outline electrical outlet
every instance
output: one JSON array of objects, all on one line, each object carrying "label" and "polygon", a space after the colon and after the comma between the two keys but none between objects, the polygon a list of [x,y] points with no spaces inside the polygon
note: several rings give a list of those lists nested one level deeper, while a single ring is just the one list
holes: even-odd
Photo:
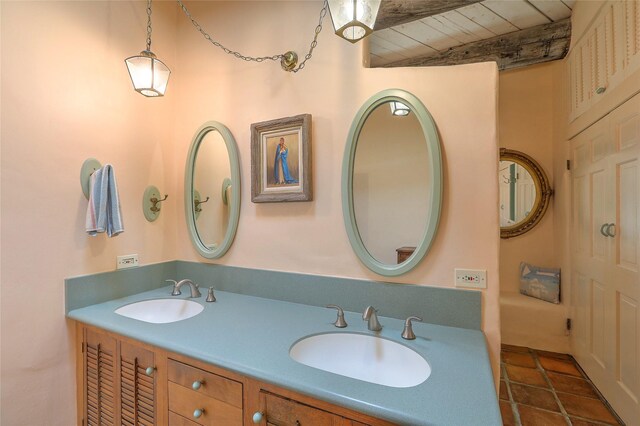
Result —
[{"label": "electrical outlet", "polygon": [[487,288],[486,270],[481,270],[461,269],[455,268],[455,283],[456,287],[475,288]]},{"label": "electrical outlet", "polygon": [[139,266],[138,254],[132,254],[130,255],[117,256],[117,269],[123,269],[135,267]]}]

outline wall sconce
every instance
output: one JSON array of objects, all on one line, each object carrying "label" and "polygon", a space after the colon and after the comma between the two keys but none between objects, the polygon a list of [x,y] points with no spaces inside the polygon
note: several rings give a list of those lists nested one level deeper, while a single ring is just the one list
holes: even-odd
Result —
[{"label": "wall sconce", "polygon": [[396,101],[391,101],[390,104],[391,111],[394,116],[407,116],[410,112],[410,108],[406,105],[400,102]]},{"label": "wall sconce", "polygon": [[128,57],[125,61],[135,90],[145,96],[150,97],[156,97],[163,96],[166,90],[171,71],[163,62],[159,60],[151,50],[151,34],[152,30],[151,21],[151,0],[148,0],[147,7],[147,15],[148,15],[146,48],[137,56]]},{"label": "wall sconce", "polygon": [[336,34],[352,43],[355,43],[366,36],[372,33],[380,5],[381,0],[328,0],[329,9]]}]

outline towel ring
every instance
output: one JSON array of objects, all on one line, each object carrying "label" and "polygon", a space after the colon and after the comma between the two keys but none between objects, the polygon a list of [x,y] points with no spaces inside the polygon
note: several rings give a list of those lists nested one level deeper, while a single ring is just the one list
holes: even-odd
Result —
[{"label": "towel ring", "polygon": [[83,193],[86,199],[89,199],[90,193],[90,177],[94,172],[102,167],[100,162],[94,158],[87,158],[84,162],[81,168],[80,177],[80,182]]}]

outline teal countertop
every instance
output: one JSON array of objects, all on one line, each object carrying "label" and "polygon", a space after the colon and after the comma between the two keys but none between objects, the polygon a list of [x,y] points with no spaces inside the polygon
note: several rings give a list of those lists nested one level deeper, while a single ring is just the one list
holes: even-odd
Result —
[{"label": "teal countertop", "polygon": [[220,291],[216,292],[217,303],[205,303],[206,291],[201,298],[193,299],[204,306],[203,312],[189,319],[167,324],[152,324],[117,315],[113,311],[123,305],[147,299],[171,298],[169,286],[73,310],[66,314],[69,318],[113,332],[257,379],[376,417],[403,425],[489,426],[502,424],[484,335],[481,331],[423,323],[413,323],[417,340],[407,341],[400,337],[404,321],[383,316],[385,307],[377,306],[383,328],[379,335],[414,349],[428,361],[432,370],[430,377],[420,385],[408,388],[393,388],[357,380],[316,369],[293,361],[289,356],[289,349],[298,340],[309,335],[331,332],[373,334],[361,318],[361,313],[345,312],[348,328],[336,329],[332,324],[336,316],[335,310],[325,308]]}]

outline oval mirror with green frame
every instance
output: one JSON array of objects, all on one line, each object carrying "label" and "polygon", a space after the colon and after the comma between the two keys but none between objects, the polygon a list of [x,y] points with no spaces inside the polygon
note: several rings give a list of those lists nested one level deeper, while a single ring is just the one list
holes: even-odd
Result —
[{"label": "oval mirror with green frame", "polygon": [[208,121],[196,131],[189,149],[185,170],[185,213],[190,238],[197,251],[204,257],[213,259],[222,257],[231,246],[238,226],[240,206],[240,169],[238,149],[235,140],[227,127],[217,121]]},{"label": "oval mirror with green frame", "polygon": [[343,216],[350,243],[361,262],[372,271],[384,276],[398,276],[411,270],[420,262],[430,249],[437,231],[442,206],[443,186],[443,170],[440,140],[434,120],[420,100],[410,93],[400,89],[388,89],[376,94],[366,101],[356,114],[348,134],[342,168],[342,198]]}]

